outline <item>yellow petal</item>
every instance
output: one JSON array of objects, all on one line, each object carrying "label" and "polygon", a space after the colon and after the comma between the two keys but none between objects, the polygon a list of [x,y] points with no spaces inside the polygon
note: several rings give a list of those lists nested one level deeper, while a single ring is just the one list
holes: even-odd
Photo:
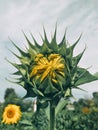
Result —
[{"label": "yellow petal", "polygon": [[50,65],[43,74],[41,80],[42,82],[44,80],[49,73],[51,69]]}]

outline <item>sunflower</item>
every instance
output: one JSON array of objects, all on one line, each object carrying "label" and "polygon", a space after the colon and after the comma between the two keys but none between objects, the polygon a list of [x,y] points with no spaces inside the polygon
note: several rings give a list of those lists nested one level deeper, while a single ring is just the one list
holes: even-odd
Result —
[{"label": "sunflower", "polygon": [[9,104],[9,105],[5,107],[3,114],[2,118],[3,116],[3,118],[2,122],[6,124],[12,124],[16,123],[20,120],[21,116],[20,106],[15,105],[11,104]]},{"label": "sunflower", "polygon": [[17,48],[20,53],[20,55],[18,55],[13,52],[12,53],[20,60],[19,64],[10,62],[17,70],[13,75],[15,75],[20,76],[16,78],[15,83],[17,83],[23,87],[27,90],[27,95],[24,97],[36,97],[47,100],[47,98],[50,99],[63,97],[72,95],[71,92],[72,88],[78,88],[79,90],[78,85],[79,85],[93,81],[98,79],[97,77],[91,74],[84,68],[79,67],[78,64],[85,50],[85,49],[79,54],[75,56],[73,54],[75,46],[77,45],[81,37],[81,35],[78,39],[74,44],[70,45],[66,39],[66,34],[64,34],[63,38],[59,44],[56,39],[56,34],[57,30],[55,28],[55,31],[50,41],[48,39],[45,30],[44,31],[44,37],[42,37],[42,44],[40,45],[33,36],[31,33],[31,36],[34,42],[31,42],[28,38],[24,32],[24,35],[28,44],[28,46],[25,51],[21,50],[13,41],[11,41],[16,48]]},{"label": "sunflower", "polygon": [[87,107],[83,107],[82,109],[82,113],[87,114],[91,113],[90,112],[90,109]]}]

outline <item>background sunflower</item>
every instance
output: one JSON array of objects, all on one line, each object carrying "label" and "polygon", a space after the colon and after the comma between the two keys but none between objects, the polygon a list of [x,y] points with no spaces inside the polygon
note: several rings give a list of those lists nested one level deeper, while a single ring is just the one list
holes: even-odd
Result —
[{"label": "background sunflower", "polygon": [[9,104],[9,105],[5,107],[2,118],[3,118],[2,122],[6,124],[13,124],[17,123],[20,119],[21,118],[21,114],[22,114],[19,106],[11,104]]}]

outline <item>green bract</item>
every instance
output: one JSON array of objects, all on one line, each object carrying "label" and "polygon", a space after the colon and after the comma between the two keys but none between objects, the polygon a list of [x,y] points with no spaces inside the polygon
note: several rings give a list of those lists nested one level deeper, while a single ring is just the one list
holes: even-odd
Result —
[{"label": "green bract", "polygon": [[42,45],[39,44],[35,39],[31,33],[31,35],[33,39],[33,42],[30,41],[24,33],[24,35],[26,39],[28,44],[28,48],[24,51],[22,50],[12,42],[16,48],[17,48],[20,53],[20,55],[19,56],[14,53],[13,54],[19,59],[20,63],[20,64],[15,63],[11,63],[12,65],[16,67],[18,71],[13,74],[19,76],[17,83],[22,86],[27,90],[27,94],[26,97],[33,97],[37,96],[39,99],[43,99],[48,100],[55,99],[67,96],[71,96],[71,89],[74,88],[78,88],[78,84],[79,85],[93,81],[98,79],[97,77],[91,74],[87,71],[87,69],[79,67],[78,64],[85,50],[85,49],[79,54],[77,56],[73,56],[73,52],[75,47],[78,43],[81,37],[81,35],[78,39],[73,45],[69,46],[67,40],[66,42],[66,38],[65,34],[60,43],[57,43],[56,38],[56,28],[53,36],[50,42],[49,41],[46,34],[45,29],[44,32],[44,38],[42,38]]}]

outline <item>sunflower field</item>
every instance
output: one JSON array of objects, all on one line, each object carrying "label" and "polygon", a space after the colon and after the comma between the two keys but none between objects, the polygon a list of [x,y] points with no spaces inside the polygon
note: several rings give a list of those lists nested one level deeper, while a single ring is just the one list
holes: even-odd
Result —
[{"label": "sunflower field", "polygon": [[[56,116],[56,130],[98,130],[98,92],[94,92],[93,94],[93,98],[91,99],[79,99],[76,103],[75,100],[72,104],[69,100],[67,102],[62,108]],[[21,106],[17,105],[17,104],[14,99],[13,103],[12,104],[10,100],[8,104],[5,103],[6,101],[6,100],[2,103],[0,103],[0,129],[3,130],[48,130],[49,125],[48,112],[48,108],[42,109],[41,109],[38,111],[34,112],[32,105],[29,105],[29,110],[28,108],[24,110],[23,110]],[[17,99],[20,100],[21,100],[21,98]],[[26,106],[26,101],[25,104]],[[6,106],[4,105],[6,104]],[[27,103],[28,105],[28,102]]]},{"label": "sunflower field", "polygon": [[[66,31],[60,43],[57,42],[57,25],[54,32],[50,40],[48,40],[46,32],[43,27],[44,32],[44,36],[41,36],[43,42],[39,44],[32,34],[31,35],[33,42],[30,41],[24,32],[23,33],[26,40],[28,46],[23,50],[18,47],[11,39],[11,41],[15,48],[19,51],[18,55],[11,50],[12,54],[18,59],[19,63],[14,63],[8,59],[7,60],[10,64],[16,68],[16,72],[13,72],[12,76],[16,76],[14,81],[9,79],[9,81],[17,84],[23,87],[27,91],[26,95],[22,98],[18,97],[14,90],[7,90],[4,97],[4,103],[1,103],[0,110],[0,125],[1,129],[11,130],[98,130],[97,124],[98,124],[98,92],[93,93],[93,99],[88,100],[84,99],[80,99],[78,102],[74,102],[73,104],[69,103],[70,97],[73,97],[72,90],[73,88],[80,89],[79,86],[80,85],[94,81],[98,80],[98,73],[92,74],[86,69],[82,67],[78,64],[82,57],[86,49],[82,50],[79,54],[74,56],[74,50],[76,46],[79,42],[81,38],[81,34],[75,43],[71,44],[67,41],[66,36]],[[37,99],[33,102],[28,102],[24,100],[30,97],[33,99],[35,98]]]}]

